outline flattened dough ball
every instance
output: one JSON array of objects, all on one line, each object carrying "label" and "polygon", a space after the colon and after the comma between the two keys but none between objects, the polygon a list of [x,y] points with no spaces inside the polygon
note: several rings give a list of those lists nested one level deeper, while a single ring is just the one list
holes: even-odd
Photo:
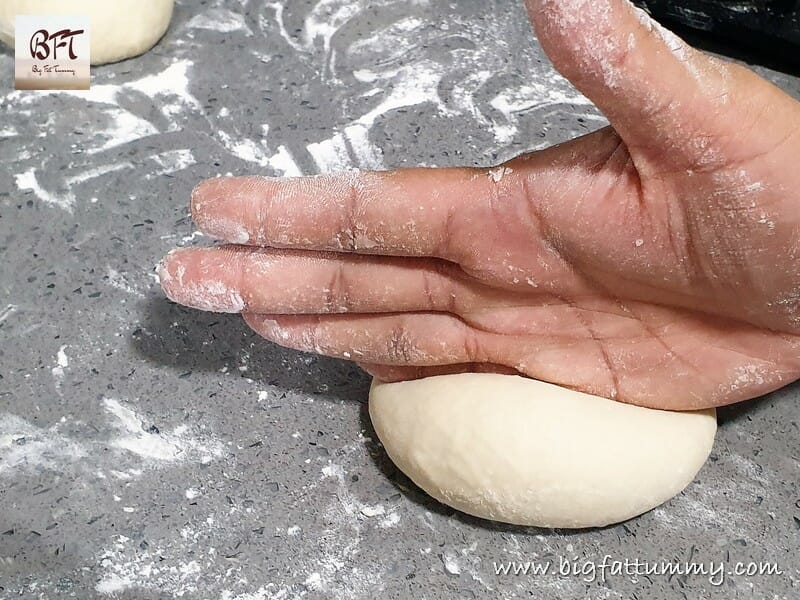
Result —
[{"label": "flattened dough ball", "polygon": [[61,15],[88,16],[90,25],[90,46],[91,64],[95,65],[114,62],[139,55],[153,47],[164,34],[169,26],[174,6],[174,0],[1,0],[0,5],[0,40],[14,48],[15,15]]},{"label": "flattened dough ball", "polygon": [[623,521],[650,510],[674,496],[689,484],[709,456],[717,427],[715,411],[669,412],[632,406],[523,377],[493,374],[457,374],[397,383],[372,382],[369,409],[375,430],[393,462],[422,489],[441,502],[469,514],[488,519],[522,525],[565,528],[597,527]]}]

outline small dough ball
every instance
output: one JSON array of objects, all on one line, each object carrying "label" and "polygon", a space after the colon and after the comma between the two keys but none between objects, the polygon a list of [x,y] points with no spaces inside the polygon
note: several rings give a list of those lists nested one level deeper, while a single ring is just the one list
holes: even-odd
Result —
[{"label": "small dough ball", "polygon": [[88,16],[90,25],[90,44],[91,64],[95,65],[114,62],[139,55],[152,48],[165,33],[170,22],[174,6],[174,0],[1,0],[0,5],[0,40],[14,48],[15,15],[38,14]]},{"label": "small dough ball", "polygon": [[652,509],[679,493],[695,476],[711,452],[716,430],[716,411],[676,412],[640,408],[523,377],[494,374],[457,374],[397,383],[373,382],[370,394],[370,415],[377,434],[393,462],[422,489],[441,502],[474,516],[520,525],[565,528],[597,527],[623,521]]}]

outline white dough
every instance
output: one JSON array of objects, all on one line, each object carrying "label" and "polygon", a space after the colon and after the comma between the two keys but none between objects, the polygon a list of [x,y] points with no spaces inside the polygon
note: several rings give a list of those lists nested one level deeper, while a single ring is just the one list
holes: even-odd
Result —
[{"label": "white dough", "polygon": [[422,489],[441,502],[471,515],[514,524],[566,528],[597,527],[626,520],[654,508],[679,493],[695,476],[711,452],[716,430],[716,411],[672,412],[636,407],[527,378],[494,374],[456,374],[398,383],[372,382],[369,410],[373,425],[391,460]]},{"label": "white dough", "polygon": [[142,54],[156,44],[166,31],[172,15],[175,0],[1,0],[0,5],[0,40],[14,48],[14,25],[16,15],[34,15],[38,14],[88,16],[90,25],[90,44],[91,64],[101,64],[114,62]]}]

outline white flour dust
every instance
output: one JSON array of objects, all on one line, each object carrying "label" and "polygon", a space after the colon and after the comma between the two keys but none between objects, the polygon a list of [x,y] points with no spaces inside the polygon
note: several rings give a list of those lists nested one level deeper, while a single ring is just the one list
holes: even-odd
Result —
[{"label": "white flour dust", "polygon": [[198,587],[199,577],[205,572],[213,568],[217,558],[215,548],[200,546],[192,560],[164,560],[179,552],[184,553],[182,546],[176,547],[158,544],[153,547],[141,548],[125,535],[117,535],[112,544],[99,555],[99,564],[104,574],[95,587],[96,591],[105,595],[114,595],[129,589],[148,590],[170,593],[172,597],[180,597],[200,591]]},{"label": "white flour dust", "polygon": [[70,193],[66,193],[58,195],[52,193],[44,189],[40,184],[37,177],[35,168],[31,168],[23,173],[15,175],[15,182],[18,189],[22,191],[31,190],[36,197],[46,203],[63,209],[71,213],[75,202],[75,197]]},{"label": "white flour dust", "polygon": [[[73,464],[93,474],[102,474],[106,464],[103,450],[110,446],[117,449],[122,459],[112,475],[119,479],[131,479],[141,476],[146,469],[157,469],[184,463],[208,463],[223,456],[225,452],[225,445],[201,426],[179,425],[164,433],[151,425],[131,407],[116,399],[106,398],[101,401],[106,414],[111,417],[104,429],[82,437],[78,432],[78,423],[65,417],[51,427],[39,427],[16,415],[0,412],[0,476],[35,470],[47,469],[58,470]],[[69,361],[63,346],[58,352],[57,369],[67,369]]]},{"label": "white flour dust", "polygon": [[133,410],[114,399],[106,398],[103,402],[105,409],[117,419],[115,425],[120,434],[111,440],[112,445],[147,460],[172,462],[182,460],[204,463],[210,462],[223,454],[224,449],[221,443],[208,439],[200,440],[189,435],[188,427],[184,425],[177,426],[170,432],[161,432],[154,428],[144,429],[145,423]]},{"label": "white flour dust", "polygon": [[253,34],[247,26],[243,15],[226,9],[213,8],[192,17],[185,26],[190,29],[204,29],[214,31],[220,33],[229,33],[238,31],[242,31],[249,35]]},{"label": "white flour dust", "polygon": [[58,469],[62,464],[80,461],[88,456],[88,448],[79,441],[74,440],[62,432],[65,418],[49,428],[41,428],[15,415],[0,413],[0,477],[14,475],[19,472],[37,472],[41,470]]},{"label": "white flour dust", "polygon": [[0,310],[0,324],[7,320],[13,313],[17,311],[19,307],[13,304],[8,304],[4,309]]},{"label": "white flour dust", "polygon": [[[370,136],[377,121],[393,111],[428,104],[444,116],[466,116],[493,132],[498,143],[508,144],[519,132],[520,121],[526,112],[560,106],[568,110],[576,106],[582,115],[600,122],[605,121],[592,110],[586,110],[592,104],[550,67],[525,81],[508,82],[491,96],[486,96],[484,89],[493,76],[508,69],[506,53],[519,57],[532,49],[507,48],[506,36],[513,15],[498,14],[477,26],[473,23],[437,23],[411,15],[399,16],[382,27],[377,27],[343,47],[335,47],[334,40],[342,30],[375,9],[367,0],[319,0],[306,16],[300,29],[289,31],[285,22],[284,3],[272,2],[267,5],[274,11],[279,34],[295,51],[309,56],[318,65],[324,79],[342,83],[350,76],[363,85],[363,91],[355,90],[363,99],[382,98],[367,111],[338,126],[329,138],[309,144],[307,149],[321,173],[357,168],[382,169],[383,155]],[[447,60],[425,49],[427,43],[434,46],[451,32],[470,41],[453,50]],[[451,88],[446,99],[442,93],[442,85],[446,80]],[[349,85],[348,90],[351,97],[355,89]],[[486,52],[487,44],[495,49],[491,52]],[[459,75],[451,82],[454,72]]]},{"label": "white flour dust", "polygon": [[171,174],[185,169],[195,164],[196,161],[191,149],[185,148],[166,151],[150,156],[150,160],[154,161],[159,167],[147,175],[151,177],[166,174]]},{"label": "white flour dust", "polygon": [[69,359],[65,351],[67,347],[66,345],[62,345],[59,349],[56,355],[56,365],[50,371],[58,383],[64,376],[65,369],[69,367]]},{"label": "white flour dust", "polygon": [[[79,98],[81,103],[90,103],[99,121],[93,136],[86,136],[76,152],[87,157],[84,161],[69,164],[67,169],[48,169],[48,175],[60,178],[52,182],[42,178],[42,166],[32,166],[14,176],[17,188],[22,191],[31,191],[42,202],[73,213],[76,197],[82,197],[72,188],[83,183],[113,172],[132,168],[132,164],[126,161],[98,165],[92,156],[141,139],[171,131],[179,131],[186,116],[195,113],[202,114],[202,106],[189,90],[189,72],[192,62],[187,59],[179,59],[158,72],[119,84],[107,83],[93,85],[90,90],[47,90],[32,94],[16,91],[5,94],[5,101],[21,114],[41,100],[43,96],[54,95]],[[151,157],[159,166],[155,174],[171,173],[185,168],[195,162],[190,150],[185,148],[162,152]],[[160,119],[135,111],[127,100],[131,96],[143,95],[151,99],[161,114]],[[46,130],[53,126],[58,116],[54,114],[43,125],[40,137],[47,134]],[[21,163],[31,154],[21,149],[17,155]],[[63,111],[63,115],[70,115],[70,111]]]},{"label": "white flour dust", "polygon": [[144,297],[144,294],[129,281],[128,276],[118,271],[110,266],[106,266],[106,277],[103,279],[112,287],[127,294],[140,297]]}]

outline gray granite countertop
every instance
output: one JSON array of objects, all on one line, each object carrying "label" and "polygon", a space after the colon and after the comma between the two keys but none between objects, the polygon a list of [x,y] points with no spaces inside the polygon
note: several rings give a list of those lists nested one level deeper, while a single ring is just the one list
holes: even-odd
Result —
[{"label": "gray granite countertop", "polygon": [[[606,529],[571,532],[510,527],[466,517],[432,501],[392,466],[374,436],[365,410],[369,378],[348,363],[283,350],[256,337],[234,316],[197,313],[166,301],[152,273],[155,262],[173,246],[205,243],[187,217],[190,188],[201,179],[220,174],[308,174],[347,168],[389,168],[414,165],[486,165],[587,132],[605,123],[593,107],[554,72],[534,39],[520,1],[183,0],[163,41],[144,57],[94,69],[90,92],[13,92],[13,57],[6,48],[0,56],[0,425],[0,597],[204,598],[230,600],[313,598],[796,598],[800,596],[800,439],[796,385],[720,413],[721,425],[711,459],[684,493],[644,516]],[[609,561],[692,561],[731,570],[737,562],[772,561],[783,573],[770,575],[642,575],[634,577],[590,569]],[[549,573],[496,574],[501,560],[551,564]],[[800,79],[757,69],[797,98]]]}]

